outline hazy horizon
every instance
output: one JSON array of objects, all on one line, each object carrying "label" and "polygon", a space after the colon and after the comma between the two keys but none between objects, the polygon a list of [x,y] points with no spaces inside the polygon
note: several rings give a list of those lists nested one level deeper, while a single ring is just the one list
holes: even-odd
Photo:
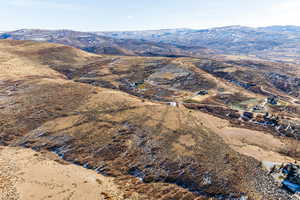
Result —
[{"label": "hazy horizon", "polygon": [[2,20],[0,27],[0,31],[8,31],[22,29],[65,29],[83,31],[126,31],[167,29],[182,28],[201,29],[237,25],[255,27],[261,27],[275,25],[291,25],[300,26],[299,16],[300,2],[296,0],[261,0],[244,1],[234,0],[219,1],[189,0],[184,1],[180,0],[165,0],[155,3],[149,0],[141,0],[121,1],[113,0],[108,2],[99,0],[79,0],[75,1],[67,0],[12,0],[8,1],[0,0],[1,4],[0,11],[0,17],[8,20]]},{"label": "hazy horizon", "polygon": [[39,27],[33,28],[23,28],[11,30],[0,30],[0,32],[8,32],[22,30],[46,30],[50,31],[65,30],[83,32],[125,32],[146,31],[150,31],[169,30],[182,29],[197,30],[214,29],[219,28],[232,27],[236,27],[241,26],[239,27],[257,28],[276,27],[276,26],[287,27],[291,26],[292,27],[300,27],[300,25],[291,25],[288,24],[284,25],[276,25],[260,26],[256,27],[252,26],[232,25],[222,26],[211,27],[197,28],[181,27],[173,28],[149,29],[145,29],[127,30],[108,30],[104,31],[100,30],[87,31],[74,29],[58,28],[37,28]]}]

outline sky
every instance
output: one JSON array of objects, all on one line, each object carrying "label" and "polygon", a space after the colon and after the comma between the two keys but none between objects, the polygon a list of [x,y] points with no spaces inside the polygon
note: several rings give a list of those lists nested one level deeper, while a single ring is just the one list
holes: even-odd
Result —
[{"label": "sky", "polygon": [[224,26],[237,25],[257,27],[275,25],[300,25],[300,0],[0,0],[0,31],[8,31],[26,28],[53,29],[70,29],[82,31],[103,31],[146,30],[174,28],[191,28],[198,29]]}]

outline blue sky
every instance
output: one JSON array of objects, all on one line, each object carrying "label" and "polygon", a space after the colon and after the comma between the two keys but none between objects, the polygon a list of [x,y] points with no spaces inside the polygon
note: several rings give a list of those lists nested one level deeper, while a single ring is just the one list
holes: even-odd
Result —
[{"label": "blue sky", "polygon": [[85,31],[135,30],[174,28],[202,28],[233,25],[259,26],[278,25],[300,25],[300,0],[0,0],[0,30],[4,31],[25,28],[58,29],[71,29]]}]

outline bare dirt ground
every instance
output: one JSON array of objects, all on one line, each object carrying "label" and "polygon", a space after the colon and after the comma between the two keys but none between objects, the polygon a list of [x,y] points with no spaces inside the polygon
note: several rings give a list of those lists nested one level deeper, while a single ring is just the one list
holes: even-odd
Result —
[{"label": "bare dirt ground", "polygon": [[[278,137],[273,136],[267,133],[246,129],[241,128],[231,127],[228,121],[219,118],[203,113],[197,113],[203,122],[203,124],[223,138],[223,139],[231,148],[240,153],[244,155],[252,157],[260,161],[281,162],[294,162],[295,160],[289,156],[285,156],[280,153],[290,145],[288,141]],[[300,146],[300,142],[296,142],[299,144],[296,146]]]},{"label": "bare dirt ground", "polygon": [[121,198],[122,193],[113,182],[113,178],[109,178],[98,174],[91,170],[86,169],[82,167],[70,164],[62,164],[48,158],[48,156],[29,149],[10,147],[0,147],[0,199],[3,200],[52,200],[81,200],[112,199],[116,200]]}]

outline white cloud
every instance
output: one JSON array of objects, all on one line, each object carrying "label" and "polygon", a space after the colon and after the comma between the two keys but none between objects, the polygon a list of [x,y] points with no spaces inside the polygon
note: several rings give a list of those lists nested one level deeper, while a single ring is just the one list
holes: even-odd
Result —
[{"label": "white cloud", "polygon": [[80,9],[80,6],[77,4],[60,2],[51,0],[10,0],[9,3],[10,5],[20,7],[35,7],[48,8],[61,9],[76,10]]}]

